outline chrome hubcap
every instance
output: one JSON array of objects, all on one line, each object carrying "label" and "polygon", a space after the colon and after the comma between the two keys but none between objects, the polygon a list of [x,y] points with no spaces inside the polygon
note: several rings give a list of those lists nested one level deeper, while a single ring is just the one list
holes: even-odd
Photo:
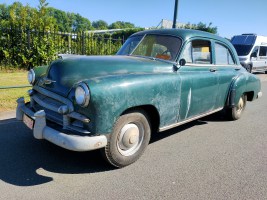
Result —
[{"label": "chrome hubcap", "polygon": [[132,155],[137,152],[140,147],[143,140],[144,134],[144,130],[141,125],[133,124],[134,123],[130,123],[125,125],[124,125],[120,132],[120,134],[117,142],[117,146],[118,150],[122,155],[127,156],[128,156]]},{"label": "chrome hubcap", "polygon": [[241,112],[243,109],[244,105],[244,101],[242,97],[239,99],[239,101],[237,107],[237,112]]}]

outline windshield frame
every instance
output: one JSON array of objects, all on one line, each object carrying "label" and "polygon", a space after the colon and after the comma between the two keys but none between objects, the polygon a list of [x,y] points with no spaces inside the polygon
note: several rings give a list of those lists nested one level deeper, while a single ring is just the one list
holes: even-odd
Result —
[{"label": "windshield frame", "polygon": [[[151,34],[138,35],[134,35],[127,39],[126,41],[116,55],[124,55],[136,57],[148,58],[154,60],[160,60],[168,62],[177,62],[177,59],[181,50],[181,49],[183,42],[182,38],[178,37],[180,36],[176,36],[169,34],[155,34],[151,33]],[[176,50],[175,51],[170,59],[165,59],[158,57],[154,56],[134,54],[134,53],[143,41],[149,37],[155,37],[155,39],[160,39],[160,37],[163,42],[164,40],[163,36],[164,37],[168,37],[173,38],[173,41],[175,41],[175,44],[172,43],[174,42],[169,42],[172,46],[173,44],[172,50]],[[140,37],[140,40],[136,45],[131,51],[129,54],[124,53],[123,51],[126,47],[127,49],[127,43],[132,42],[129,40],[137,37]],[[152,46],[156,44],[157,45],[162,45],[159,43],[151,43]],[[166,42],[166,46],[167,44],[168,42]],[[154,47],[149,47],[152,48]]]}]

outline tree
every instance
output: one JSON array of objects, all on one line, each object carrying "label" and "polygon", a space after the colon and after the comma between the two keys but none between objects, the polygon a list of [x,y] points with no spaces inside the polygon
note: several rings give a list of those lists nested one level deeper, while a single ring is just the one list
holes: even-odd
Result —
[{"label": "tree", "polygon": [[54,17],[56,21],[57,27],[58,25],[58,30],[61,32],[71,32],[72,30],[72,20],[68,15],[67,13],[61,10],[56,9],[51,7],[50,6],[47,10],[47,11],[49,14],[49,15]]},{"label": "tree", "polygon": [[217,34],[217,27],[212,27],[212,23],[210,22],[208,26],[204,23],[200,22],[197,24],[192,24],[188,23],[180,28],[192,29],[199,30],[212,33],[215,34]]},{"label": "tree", "polygon": [[79,14],[74,14],[73,17],[73,21],[72,25],[73,31],[80,32],[80,31],[91,30],[92,28],[91,23],[88,19],[83,17]]},{"label": "tree", "polygon": [[102,20],[97,20],[99,21],[94,21],[92,24],[92,26],[96,29],[100,30],[104,30],[108,29],[108,25],[107,22],[106,22]]},{"label": "tree", "polygon": [[109,29],[118,29],[131,28],[135,28],[135,25],[129,22],[117,21],[113,23],[109,26]]}]

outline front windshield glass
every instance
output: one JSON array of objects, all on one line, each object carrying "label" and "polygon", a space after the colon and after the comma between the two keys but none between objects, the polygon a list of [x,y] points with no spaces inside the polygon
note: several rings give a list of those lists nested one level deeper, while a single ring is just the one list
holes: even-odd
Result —
[{"label": "front windshield glass", "polygon": [[129,38],[117,54],[118,55],[132,55],[150,57],[167,60],[172,61],[174,61],[180,49],[181,44],[181,40],[179,38],[171,36],[161,35],[146,35],[142,37],[138,36]]},{"label": "front windshield glass", "polygon": [[254,45],[234,45],[235,48],[237,52],[238,56],[244,56],[248,55],[251,50],[253,46]]}]

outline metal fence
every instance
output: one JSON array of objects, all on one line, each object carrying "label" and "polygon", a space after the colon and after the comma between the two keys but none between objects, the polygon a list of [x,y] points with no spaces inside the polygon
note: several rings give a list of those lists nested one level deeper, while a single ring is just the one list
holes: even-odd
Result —
[{"label": "metal fence", "polygon": [[47,64],[56,58],[58,54],[69,54],[92,55],[110,55],[115,54],[124,42],[124,36],[119,34],[109,34],[107,33],[97,34],[90,32],[76,32],[68,33],[48,31],[32,30],[28,30],[16,28],[0,28],[0,66],[19,66],[20,68],[24,68]]}]

